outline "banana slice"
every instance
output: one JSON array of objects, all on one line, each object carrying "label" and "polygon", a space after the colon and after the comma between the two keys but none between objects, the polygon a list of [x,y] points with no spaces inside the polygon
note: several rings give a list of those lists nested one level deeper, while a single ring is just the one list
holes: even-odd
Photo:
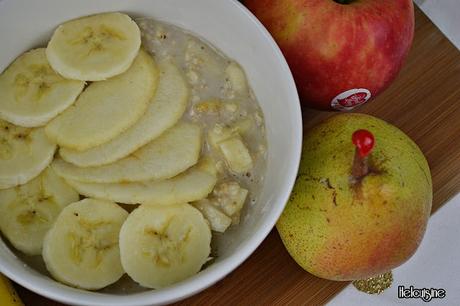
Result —
[{"label": "banana slice", "polygon": [[69,184],[82,194],[86,196],[104,199],[126,204],[132,204],[147,203],[167,205],[194,201],[204,198],[212,191],[217,179],[214,166],[212,162],[205,160],[185,172],[173,178],[164,180],[127,183],[85,183],[72,180],[66,180]]},{"label": "banana slice", "polygon": [[56,145],[50,142],[46,136],[43,128],[35,128],[35,129],[19,127],[11,124],[5,121],[0,120],[0,189],[4,189],[26,183],[38,175],[49,165],[52,160],[56,147]]},{"label": "banana slice", "polygon": [[144,113],[148,106],[150,100],[155,92],[159,75],[156,65],[152,57],[144,51],[140,51],[132,66],[124,73],[105,81],[92,83],[80,96],[74,105],[52,120],[46,127],[47,136],[62,146],[80,150],[85,150],[111,140],[132,126]]},{"label": "banana slice", "polygon": [[62,210],[55,223],[46,235],[43,246],[43,258],[47,268],[51,275],[61,282],[75,287],[92,290],[100,289],[117,281],[124,273],[120,259],[119,245],[118,241],[120,229],[128,214],[125,210],[113,202],[91,199],[87,199],[71,204]]},{"label": "banana slice", "polygon": [[62,179],[54,173],[55,172],[49,167],[37,177],[26,184],[11,189],[0,190],[0,229],[4,235],[11,243],[15,248],[29,255],[37,255],[41,254],[43,241],[46,233],[52,225],[63,208],[68,204],[79,200],[79,194]]},{"label": "banana slice", "polygon": [[46,55],[53,69],[66,78],[87,81],[100,81],[125,72],[131,65],[139,50],[141,42],[140,30],[137,25],[129,16],[119,13],[105,13],[72,20],[60,25],[55,31],[46,49]]},{"label": "banana slice", "polygon": [[120,250],[122,266],[130,277],[144,287],[159,289],[183,280],[198,273],[210,254],[211,231],[206,221],[198,210],[187,204],[177,204],[172,206],[142,205],[131,213],[122,227],[120,233]]},{"label": "banana slice", "polygon": [[58,174],[66,179],[76,180],[84,182],[107,183],[133,182],[138,181],[167,179],[179,174],[197,163],[199,157],[202,144],[201,135],[201,129],[198,125],[189,123],[179,123],[159,137],[130,155],[111,164],[97,167],[93,167],[81,168],[60,159],[55,160],[52,165]]},{"label": "banana slice", "polygon": [[127,130],[112,140],[93,148],[83,151],[79,151],[66,148],[60,148],[60,154],[63,159],[80,167],[98,166],[108,164],[127,156],[139,148],[143,146],[160,135],[175,124],[181,117],[185,111],[189,95],[189,91],[186,82],[178,68],[172,62],[159,63],[160,73],[160,78],[157,91],[146,112],[139,120],[139,121]]},{"label": "banana slice", "polygon": [[52,70],[46,58],[44,48],[39,48],[25,53],[18,57],[0,76],[0,117],[10,122],[20,126],[29,127],[35,127],[44,125],[72,104],[83,89],[85,83],[81,81],[71,80],[67,80],[62,77]]}]

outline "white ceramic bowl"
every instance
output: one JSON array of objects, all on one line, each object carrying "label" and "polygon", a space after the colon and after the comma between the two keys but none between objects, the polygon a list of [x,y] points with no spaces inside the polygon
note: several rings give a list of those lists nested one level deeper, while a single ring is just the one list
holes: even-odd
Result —
[{"label": "white ceramic bowl", "polygon": [[154,290],[133,294],[110,294],[80,290],[63,285],[27,266],[11,252],[4,243],[0,242],[0,271],[21,285],[46,297],[69,304],[84,305],[104,305],[117,306],[165,304],[179,300],[205,289],[224,277],[244,261],[259,245],[274,226],[286,203],[295,180],[301,153],[302,123],[300,106],[294,82],[287,64],[278,47],[264,27],[238,1],[226,0],[114,0],[110,1],[102,0],[1,0],[0,5],[0,72],[21,53],[31,48],[45,45],[55,27],[62,22],[77,17],[107,11],[123,11],[135,17],[146,16],[169,22],[187,29],[204,38],[243,66],[264,113],[269,150],[268,163],[264,186],[256,204],[250,207],[242,223],[237,228],[226,235],[225,241],[219,249],[219,256],[216,262],[193,277],[175,285],[161,290]]}]

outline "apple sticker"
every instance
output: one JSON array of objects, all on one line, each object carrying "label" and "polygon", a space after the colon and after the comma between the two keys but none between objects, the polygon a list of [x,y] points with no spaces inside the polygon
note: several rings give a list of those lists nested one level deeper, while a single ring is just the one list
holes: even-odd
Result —
[{"label": "apple sticker", "polygon": [[357,89],[351,89],[341,93],[334,98],[331,103],[331,107],[337,110],[346,111],[352,110],[356,107],[365,103],[371,98],[371,94],[369,90],[364,88],[359,88]]}]

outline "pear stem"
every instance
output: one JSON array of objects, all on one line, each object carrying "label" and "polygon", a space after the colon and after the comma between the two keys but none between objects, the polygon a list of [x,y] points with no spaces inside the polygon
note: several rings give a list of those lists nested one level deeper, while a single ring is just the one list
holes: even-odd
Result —
[{"label": "pear stem", "polygon": [[353,182],[358,182],[369,173],[368,158],[374,147],[375,142],[374,135],[370,131],[363,129],[359,129],[354,132],[352,136],[352,143],[356,146],[353,164],[352,167],[352,174]]},{"label": "pear stem", "polygon": [[352,168],[352,176],[354,179],[354,181],[359,181],[369,173],[368,158],[368,156],[362,157],[360,153],[359,152],[358,148],[356,148]]}]

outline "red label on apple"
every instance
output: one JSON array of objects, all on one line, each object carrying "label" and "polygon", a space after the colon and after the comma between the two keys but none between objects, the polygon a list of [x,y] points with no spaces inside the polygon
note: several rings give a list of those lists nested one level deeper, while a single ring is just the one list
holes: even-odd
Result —
[{"label": "red label on apple", "polygon": [[338,95],[332,100],[331,105],[334,109],[347,111],[365,103],[370,99],[371,95],[370,91],[368,89],[360,88],[358,89],[351,89],[344,92]]}]

